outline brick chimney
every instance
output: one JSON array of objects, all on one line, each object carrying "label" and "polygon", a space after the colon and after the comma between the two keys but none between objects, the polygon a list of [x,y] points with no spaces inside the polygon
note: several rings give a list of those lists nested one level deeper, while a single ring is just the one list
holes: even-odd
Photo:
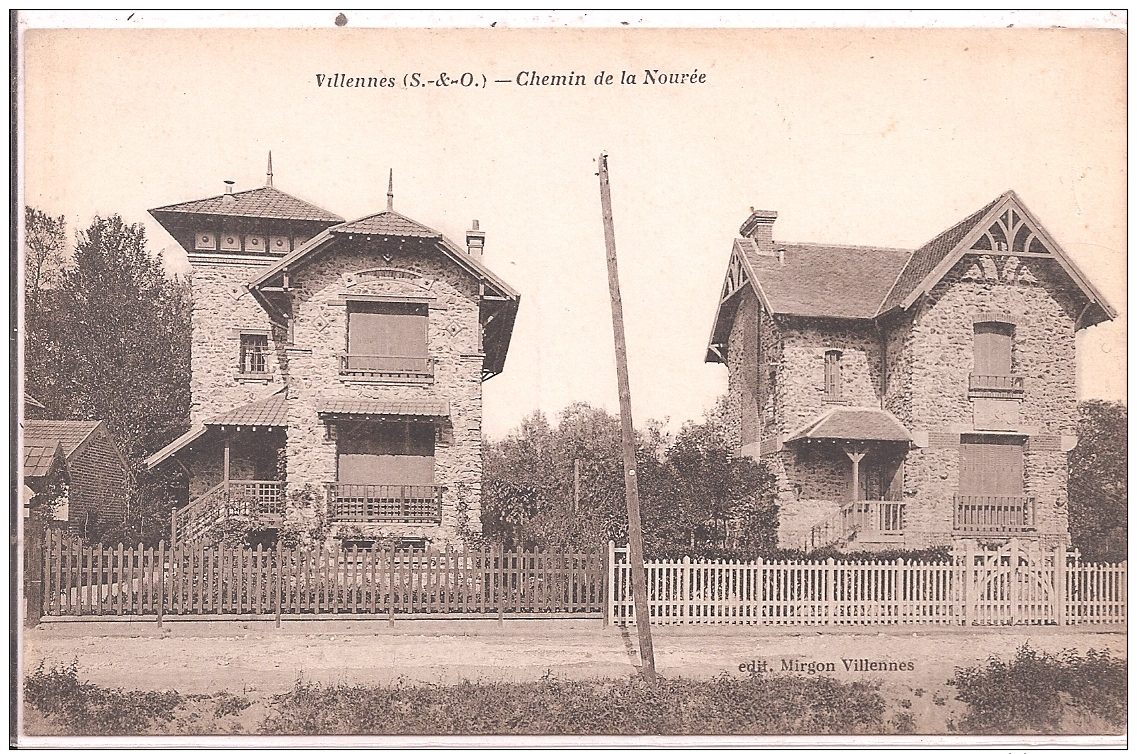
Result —
[{"label": "brick chimney", "polygon": [[751,216],[740,226],[740,234],[754,241],[760,253],[772,254],[775,250],[772,234],[773,225],[777,217],[777,212],[768,210],[755,210],[751,207]]},{"label": "brick chimney", "polygon": [[485,233],[479,230],[479,220],[472,220],[472,228],[466,232],[466,240],[468,253],[478,259],[482,258],[485,240]]}]

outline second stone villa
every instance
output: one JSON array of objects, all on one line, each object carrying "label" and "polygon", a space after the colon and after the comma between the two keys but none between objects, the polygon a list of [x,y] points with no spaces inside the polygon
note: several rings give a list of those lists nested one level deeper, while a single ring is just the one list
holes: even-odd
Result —
[{"label": "second stone villa", "polygon": [[[388,536],[410,543],[458,541],[464,532],[479,532],[482,470],[482,383],[503,371],[520,295],[482,262],[485,235],[474,220],[462,246],[395,211],[390,178],[386,209],[351,222],[273,187],[271,157],[265,186],[233,193],[231,181],[222,195],[154,208],[149,212],[186,251],[192,271],[191,429],[147,460],[148,468],[175,463],[188,477],[190,504],[173,513],[173,540],[196,540],[229,516],[252,515],[271,528],[291,519],[304,528],[323,516],[330,533],[365,541]],[[289,497],[288,490],[316,493]]]}]

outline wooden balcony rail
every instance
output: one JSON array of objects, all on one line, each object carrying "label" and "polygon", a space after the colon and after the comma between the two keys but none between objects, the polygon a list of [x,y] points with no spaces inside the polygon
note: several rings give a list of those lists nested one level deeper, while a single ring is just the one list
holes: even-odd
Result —
[{"label": "wooden balcony rail", "polygon": [[812,527],[803,547],[806,551],[853,540],[861,532],[902,534],[906,524],[906,503],[902,502],[865,500],[848,503],[836,513],[818,524]]},{"label": "wooden balcony rail", "polygon": [[341,354],[340,359],[340,372],[347,374],[388,374],[434,376],[434,359],[429,357],[417,357]]},{"label": "wooden balcony rail", "polygon": [[440,524],[442,519],[442,493],[445,488],[439,485],[372,485],[341,483],[327,483],[329,517],[332,522],[347,523],[407,523]]},{"label": "wooden balcony rail", "polygon": [[215,524],[233,516],[282,516],[284,511],[284,483],[279,481],[261,480],[231,480],[219,484],[183,508],[173,510],[171,518],[171,542],[188,541],[200,538]]},{"label": "wooden balcony rail", "polygon": [[970,374],[969,379],[969,390],[984,392],[990,391],[999,392],[1022,393],[1025,387],[1025,377],[1018,375],[986,375]]},{"label": "wooden balcony rail", "polygon": [[1035,498],[1026,496],[973,495],[956,495],[954,499],[954,528],[956,532],[967,532],[997,534],[1013,534],[1033,530],[1035,526]]}]

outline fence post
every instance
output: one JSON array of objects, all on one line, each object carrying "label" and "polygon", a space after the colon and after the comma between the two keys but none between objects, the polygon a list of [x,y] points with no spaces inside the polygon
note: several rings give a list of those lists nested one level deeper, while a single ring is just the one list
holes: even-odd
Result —
[{"label": "fence post", "polygon": [[1060,541],[1055,543],[1054,552],[1053,583],[1052,591],[1056,623],[1060,626],[1066,626],[1066,566],[1067,554],[1064,542]]},{"label": "fence post", "polygon": [[616,597],[615,560],[615,544],[613,540],[609,540],[607,549],[608,559],[608,563],[607,572],[605,576],[608,586],[606,598],[606,603],[604,607],[606,614],[610,613],[610,617],[604,622],[606,627],[610,622],[614,623],[616,619],[616,607],[615,603]]},{"label": "fence post", "polygon": [[278,536],[277,541],[275,567],[274,569],[277,587],[276,592],[276,602],[275,619],[276,627],[280,629],[281,623],[281,605],[283,590],[283,578],[282,549],[281,542]]},{"label": "fence post", "polygon": [[164,590],[165,558],[164,541],[160,541],[158,549],[158,561],[156,569],[157,589],[157,625],[160,630],[163,624],[164,602]]},{"label": "fence post", "polygon": [[971,608],[971,601],[974,584],[972,569],[974,565],[973,540],[967,539],[964,543],[964,567],[962,573],[963,582],[961,590],[962,608],[962,625],[966,626],[975,619],[974,612]]},{"label": "fence post", "polygon": [[395,557],[396,553],[396,543],[392,541],[390,552],[390,582],[388,606],[388,626],[393,628],[394,624],[395,595],[396,563]]},{"label": "fence post", "polygon": [[171,545],[177,542],[177,507],[175,506],[171,508],[170,523]]},{"label": "fence post", "polygon": [[25,627],[34,627],[38,625],[43,614],[44,591],[43,578],[44,574],[43,551],[44,523],[35,516],[30,515],[23,519],[24,543],[24,566],[25,570],[24,595],[26,604]]},{"label": "fence post", "polygon": [[501,544],[496,547],[498,555],[498,562],[497,597],[498,619],[499,626],[503,626],[504,612],[505,564],[505,556],[504,545]]}]

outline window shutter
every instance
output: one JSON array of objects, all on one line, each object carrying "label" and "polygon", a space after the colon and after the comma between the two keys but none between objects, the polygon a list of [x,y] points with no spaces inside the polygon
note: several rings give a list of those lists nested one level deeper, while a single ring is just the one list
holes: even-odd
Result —
[{"label": "window shutter", "polygon": [[974,375],[1011,375],[1013,326],[1002,323],[976,323],[974,331]]},{"label": "window shutter", "polygon": [[841,400],[841,382],[840,359],[841,355],[839,351],[827,351],[825,354],[825,401],[836,402]]},{"label": "window shutter", "polygon": [[959,493],[963,495],[996,495],[1019,496],[1023,495],[1023,444],[1016,438],[986,438],[982,441],[963,442],[960,447]]}]

